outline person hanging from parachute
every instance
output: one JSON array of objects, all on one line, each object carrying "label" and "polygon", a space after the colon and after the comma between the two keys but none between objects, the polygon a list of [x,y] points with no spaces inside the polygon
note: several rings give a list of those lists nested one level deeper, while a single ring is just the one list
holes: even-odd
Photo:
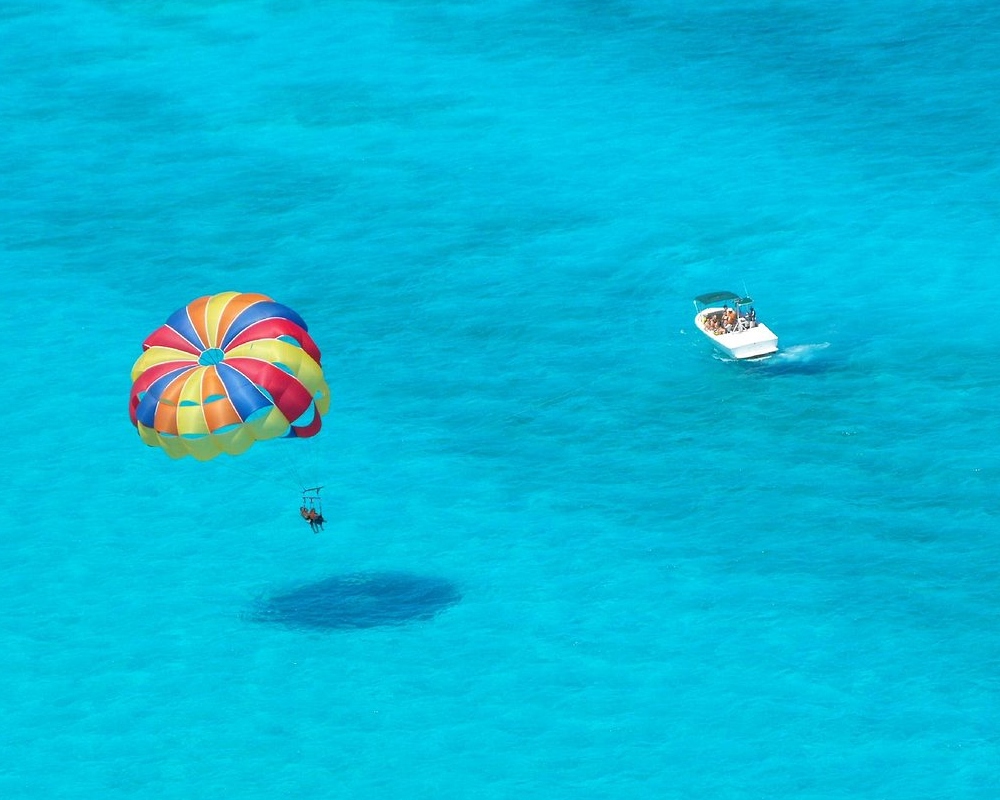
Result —
[{"label": "person hanging from parachute", "polygon": [[[310,438],[318,433],[330,405],[330,391],[322,372],[320,350],[307,331],[306,323],[295,311],[262,294],[227,292],[200,297],[172,314],[165,323],[142,342],[143,352],[132,367],[129,413],[140,437],[148,446],[160,448],[175,460],[188,456],[204,462],[224,453],[235,456],[243,453],[256,442],[279,438]],[[319,488],[304,491],[303,514],[314,530],[323,529],[322,507],[316,510]],[[312,501],[307,504],[308,493],[315,491]],[[313,520],[304,515],[312,510]]]},{"label": "person hanging from parachute", "polygon": [[320,532],[323,528],[325,521],[322,510],[322,500],[319,493],[322,487],[315,487],[303,490],[302,505],[300,508],[300,516],[309,523],[314,533]]}]

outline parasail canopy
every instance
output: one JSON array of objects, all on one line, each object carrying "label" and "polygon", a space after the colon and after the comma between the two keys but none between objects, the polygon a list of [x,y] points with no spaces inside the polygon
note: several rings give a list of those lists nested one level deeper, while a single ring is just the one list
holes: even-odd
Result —
[{"label": "parasail canopy", "polygon": [[234,455],[244,452],[256,441],[284,437],[312,437],[321,429],[321,416],[329,410],[330,394],[320,363],[321,353],[308,333],[305,321],[294,311],[263,294],[226,292],[197,299],[175,312],[142,343],[144,353],[136,360],[131,373],[130,417],[144,443],[164,449],[173,459],[190,455],[199,460],[209,460],[222,453]]}]

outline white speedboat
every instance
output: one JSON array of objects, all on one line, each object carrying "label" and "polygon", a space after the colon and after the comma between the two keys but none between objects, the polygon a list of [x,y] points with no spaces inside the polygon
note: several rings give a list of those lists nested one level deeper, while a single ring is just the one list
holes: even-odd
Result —
[{"label": "white speedboat", "polygon": [[778,352],[778,338],[767,326],[757,320],[752,299],[729,292],[721,291],[698,296],[694,300],[696,310],[695,325],[715,346],[735,359],[757,358]]}]

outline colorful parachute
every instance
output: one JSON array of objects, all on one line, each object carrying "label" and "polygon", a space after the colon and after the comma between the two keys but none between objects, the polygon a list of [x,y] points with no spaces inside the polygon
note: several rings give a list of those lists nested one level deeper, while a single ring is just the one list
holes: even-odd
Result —
[{"label": "colorful parachute", "polygon": [[295,311],[261,294],[226,292],[196,299],[175,313],[143,342],[143,353],[134,364],[131,375],[130,417],[145,444],[162,448],[174,459],[190,455],[199,460],[209,460],[223,452],[233,455],[246,451],[255,441],[283,437],[312,437],[321,429],[321,416],[329,410],[330,394],[320,366],[320,351],[308,333],[306,324]]}]

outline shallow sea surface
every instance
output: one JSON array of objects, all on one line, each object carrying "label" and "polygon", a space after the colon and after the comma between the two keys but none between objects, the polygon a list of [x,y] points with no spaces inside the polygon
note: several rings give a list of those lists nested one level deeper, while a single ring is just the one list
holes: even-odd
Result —
[{"label": "shallow sea surface", "polygon": [[[0,265],[5,407],[0,529],[0,796],[7,798],[786,798],[991,799],[999,796],[1000,377],[994,331],[1000,240],[1000,10],[976,0],[514,2],[10,0],[0,8]],[[126,415],[130,371],[144,337],[191,298],[227,289],[264,292],[300,311],[320,346],[335,401],[318,438],[262,443],[240,458],[179,462],[141,444]],[[783,349],[763,363],[727,363],[692,326],[692,296],[719,289],[750,292]],[[301,487],[322,484],[328,526],[316,536],[297,518]]]}]

